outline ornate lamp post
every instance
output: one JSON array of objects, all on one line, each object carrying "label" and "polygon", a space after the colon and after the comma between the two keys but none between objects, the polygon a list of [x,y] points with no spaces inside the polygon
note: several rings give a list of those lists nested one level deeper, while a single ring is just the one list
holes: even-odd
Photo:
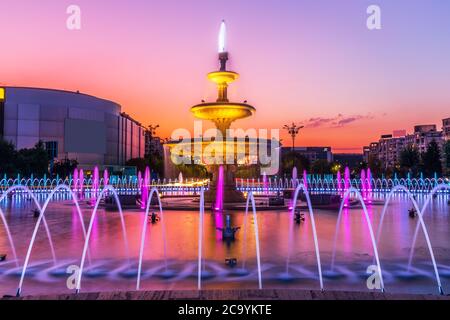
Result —
[{"label": "ornate lamp post", "polygon": [[295,141],[296,137],[299,133],[300,130],[304,128],[304,126],[298,126],[294,123],[290,124],[292,125],[285,125],[284,124],[283,129],[287,130],[290,135],[292,139],[292,156],[293,168],[295,165],[295,156],[294,152],[295,148]]},{"label": "ornate lamp post", "polygon": [[148,156],[152,155],[154,150],[153,149],[153,140],[156,134],[156,130],[161,126],[157,125],[153,125],[151,124],[147,126],[146,133],[147,137],[146,142],[147,144],[146,153],[148,153]]}]

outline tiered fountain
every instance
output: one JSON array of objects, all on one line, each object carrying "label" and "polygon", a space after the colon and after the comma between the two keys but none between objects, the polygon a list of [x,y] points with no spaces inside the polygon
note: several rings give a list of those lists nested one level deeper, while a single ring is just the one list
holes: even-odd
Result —
[{"label": "tiered fountain", "polygon": [[[216,102],[204,103],[193,106],[191,110],[195,117],[199,119],[212,121],[225,139],[228,130],[234,121],[252,116],[256,109],[250,104],[230,102],[227,93],[229,84],[240,78],[238,73],[227,70],[226,66],[229,56],[225,46],[226,34],[226,28],[224,20],[221,26],[219,38],[219,55],[220,67],[219,71],[215,71],[208,74],[208,79],[217,85],[218,95]],[[211,203],[216,202],[216,196],[219,192],[223,203],[231,203],[242,202],[245,200],[242,193],[235,188],[235,178],[236,165],[225,164],[225,144],[221,144],[223,152],[221,156],[222,163],[207,166],[208,170],[213,176],[210,190],[205,195],[205,201]]]}]

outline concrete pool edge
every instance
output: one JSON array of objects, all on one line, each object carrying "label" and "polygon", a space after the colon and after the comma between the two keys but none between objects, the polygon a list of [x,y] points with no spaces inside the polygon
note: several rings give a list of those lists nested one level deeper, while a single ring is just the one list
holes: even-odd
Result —
[{"label": "concrete pool edge", "polygon": [[237,290],[208,290],[198,291],[194,290],[188,291],[141,291],[89,292],[77,294],[43,295],[17,297],[4,297],[0,300],[85,300],[96,300],[100,301],[109,300],[145,300],[149,301],[192,300],[218,300],[222,301],[229,300],[252,301],[257,300],[281,300],[285,301],[300,300],[308,301],[321,300],[384,300],[450,300],[450,296],[426,294],[393,294],[376,292],[336,291],[297,290],[283,289],[243,290],[235,289]]}]

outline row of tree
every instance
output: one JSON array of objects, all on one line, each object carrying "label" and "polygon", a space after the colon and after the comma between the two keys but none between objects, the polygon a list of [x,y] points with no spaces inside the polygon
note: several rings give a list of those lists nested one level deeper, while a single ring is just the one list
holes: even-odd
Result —
[{"label": "row of tree", "polygon": [[421,153],[412,145],[407,146],[400,154],[399,165],[400,170],[413,176],[417,176],[420,172],[427,176],[433,176],[435,173],[439,175],[447,173],[450,168],[450,141],[446,142],[443,149],[444,157],[439,146],[435,140],[432,140],[428,146],[426,152]]},{"label": "row of tree", "polygon": [[43,176],[44,174],[48,174],[49,164],[49,160],[47,152],[43,143],[41,142],[37,143],[34,148],[17,150],[12,143],[0,140],[0,163],[1,173],[11,177],[19,174],[28,177],[32,175],[37,176]]},{"label": "row of tree", "polygon": [[5,174],[9,177],[13,177],[20,175],[23,177],[32,177],[30,176],[40,177],[51,174],[66,177],[73,173],[74,169],[78,166],[78,162],[75,160],[71,160],[65,159],[51,163],[48,153],[43,142],[39,141],[33,148],[29,148],[16,150],[13,144],[2,139],[0,139],[0,174]]}]

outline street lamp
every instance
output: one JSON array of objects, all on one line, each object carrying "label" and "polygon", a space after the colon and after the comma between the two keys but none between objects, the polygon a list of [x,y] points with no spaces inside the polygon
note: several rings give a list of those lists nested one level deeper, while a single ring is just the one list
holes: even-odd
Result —
[{"label": "street lamp", "polygon": [[153,155],[153,141],[155,134],[156,136],[156,130],[161,126],[157,125],[153,125],[151,124],[147,126],[147,131],[146,129],[147,135],[147,139],[146,139],[147,147],[146,154],[147,152],[149,156],[152,155]]},{"label": "street lamp", "polygon": [[147,130],[149,133],[151,138],[152,137],[156,134],[156,129],[157,129],[161,126],[157,125],[148,125]]},{"label": "street lamp", "polygon": [[304,126],[298,126],[294,123],[291,124],[293,125],[286,125],[282,128],[286,130],[287,130],[290,135],[292,139],[292,151],[294,151],[295,147],[295,141],[296,137],[299,133],[300,130],[304,128]]},{"label": "street lamp", "polygon": [[290,135],[292,139],[292,154],[293,168],[295,165],[295,156],[294,152],[295,148],[295,141],[296,137],[299,133],[300,130],[304,128],[304,126],[299,126],[294,123],[290,124],[292,125],[285,125],[284,124],[283,129],[287,130]]}]

